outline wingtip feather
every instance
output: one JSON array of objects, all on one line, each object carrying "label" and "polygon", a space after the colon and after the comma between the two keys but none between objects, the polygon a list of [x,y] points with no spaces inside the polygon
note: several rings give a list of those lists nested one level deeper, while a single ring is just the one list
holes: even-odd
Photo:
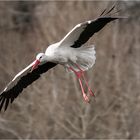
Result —
[{"label": "wingtip feather", "polygon": [[9,98],[7,98],[5,104],[4,112],[5,111],[6,111],[9,104]]},{"label": "wingtip feather", "polygon": [[0,105],[0,112],[2,109],[3,105],[5,101],[5,98],[2,98]]}]

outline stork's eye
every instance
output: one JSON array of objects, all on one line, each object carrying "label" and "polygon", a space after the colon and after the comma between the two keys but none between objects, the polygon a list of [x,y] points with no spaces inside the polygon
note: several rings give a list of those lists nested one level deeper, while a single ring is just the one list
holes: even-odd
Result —
[{"label": "stork's eye", "polygon": [[40,56],[40,60],[42,57],[43,56]]}]

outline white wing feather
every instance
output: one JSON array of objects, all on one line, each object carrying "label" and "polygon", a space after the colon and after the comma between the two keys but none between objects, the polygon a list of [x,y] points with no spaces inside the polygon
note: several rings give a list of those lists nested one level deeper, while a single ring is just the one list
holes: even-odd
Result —
[{"label": "white wing feather", "polygon": [[91,22],[89,21],[86,22],[77,24],[72,30],[68,32],[66,36],[61,40],[59,45],[62,46],[67,46],[65,47],[73,45],[75,41],[79,38],[80,34],[83,32],[87,25],[87,23]]},{"label": "white wing feather", "polygon": [[19,80],[19,79],[25,75],[29,72],[30,72],[31,69],[35,62],[36,61],[33,62],[24,69],[17,74],[12,80],[5,88],[4,91],[6,91],[10,89],[15,85],[16,85],[16,84]]}]

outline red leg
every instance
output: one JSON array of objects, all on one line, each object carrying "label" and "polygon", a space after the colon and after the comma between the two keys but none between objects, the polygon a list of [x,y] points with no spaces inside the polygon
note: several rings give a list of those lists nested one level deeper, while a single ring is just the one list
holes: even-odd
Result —
[{"label": "red leg", "polygon": [[83,77],[87,87],[90,94],[90,95],[95,97],[95,96],[92,90],[89,86],[88,82],[83,72]]},{"label": "red leg", "polygon": [[80,78],[78,79],[79,81],[79,83],[82,91],[83,97],[86,102],[89,102],[89,99],[87,95],[85,94],[83,86]]},{"label": "red leg", "polygon": [[90,95],[95,97],[94,93],[93,92],[89,86],[88,82],[86,78],[83,70],[76,64],[75,64],[80,71],[81,71],[82,75],[87,87],[90,94]]},{"label": "red leg", "polygon": [[86,102],[89,102],[89,99],[84,90],[82,82],[80,78],[81,78],[82,74],[82,72],[80,71],[76,72],[78,71],[76,71],[71,67],[68,68],[73,71],[77,77],[80,85],[83,97]]}]

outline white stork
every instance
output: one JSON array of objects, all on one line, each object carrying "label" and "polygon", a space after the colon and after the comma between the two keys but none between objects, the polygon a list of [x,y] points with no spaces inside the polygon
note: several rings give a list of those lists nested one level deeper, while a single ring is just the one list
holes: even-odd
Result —
[{"label": "white stork", "polygon": [[82,81],[83,83],[84,81],[86,85],[89,92],[91,96],[94,96],[94,94],[90,87],[89,88],[88,82],[85,77],[84,72],[91,68],[94,65],[96,57],[95,56],[95,52],[94,45],[88,46],[84,46],[84,45],[89,39],[91,37],[96,33],[102,29],[106,24],[117,19],[123,18],[121,17],[113,17],[110,15],[112,10],[113,10],[115,6],[112,7],[112,8],[108,10],[104,10],[100,16],[97,19],[84,22],[77,25],[59,42],[51,45],[47,48],[45,53],[40,53],[36,56],[36,60],[16,75],[13,79],[5,88],[1,93],[0,98],[0,112],[3,106],[5,111],[6,110],[9,104],[13,102],[14,100],[23,90],[25,88],[38,79],[41,75],[42,74],[46,72],[50,69],[54,67],[58,64],[60,64],[66,68],[69,72],[73,72],[78,80],[81,88],[83,97],[86,102],[89,102],[89,98],[85,92]]}]

